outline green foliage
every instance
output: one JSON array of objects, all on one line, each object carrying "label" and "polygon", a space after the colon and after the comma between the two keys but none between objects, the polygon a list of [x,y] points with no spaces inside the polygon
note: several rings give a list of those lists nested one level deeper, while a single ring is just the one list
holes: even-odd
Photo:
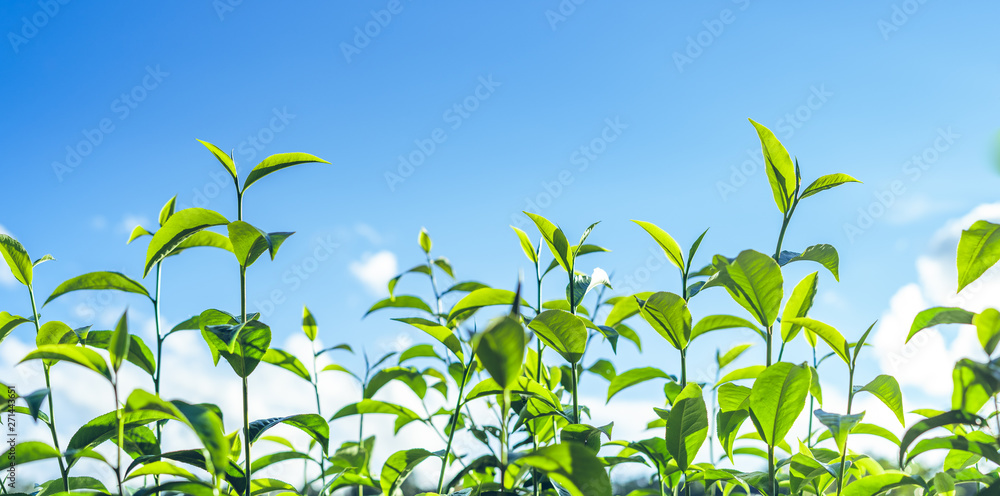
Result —
[{"label": "green foliage", "polygon": [[[875,324],[862,333],[843,332],[809,315],[818,291],[819,272],[809,273],[785,295],[786,267],[796,261],[818,262],[839,282],[841,257],[832,245],[816,242],[798,253],[781,247],[800,200],[857,180],[846,174],[824,174],[803,188],[799,164],[769,129],[751,120],[761,144],[770,192],[783,218],[773,256],[745,248],[734,257],[698,255],[707,229],[685,250],[663,227],[635,220],[680,273],[680,288],[646,288],[633,294],[612,294],[610,271],[577,267],[579,256],[611,251],[588,241],[597,223],[586,228],[575,245],[551,219],[527,212],[538,233],[512,228],[535,276],[513,291],[455,277],[456,269],[423,228],[417,233],[418,258],[388,282],[389,297],[374,303],[364,315],[385,314],[427,335],[406,349],[373,358],[343,343],[349,323],[342,315],[321,331],[314,314],[304,306],[301,322],[265,322],[247,310],[248,270],[266,254],[274,261],[282,244],[296,242],[289,231],[266,232],[242,217],[246,188],[275,172],[302,163],[329,163],[304,152],[271,155],[250,170],[241,183],[234,158],[208,142],[201,142],[234,180],[236,220],[201,208],[178,210],[175,196],[160,207],[157,230],[136,226],[128,241],[150,236],[141,275],[156,274],[153,282],[140,282],[123,272],[93,271],[58,284],[44,304],[76,291],[116,291],[143,296],[153,307],[157,340],[149,345],[129,331],[126,313],[112,330],[74,329],[61,321],[42,321],[35,304],[33,270],[51,255],[32,262],[23,246],[11,236],[0,235],[0,252],[15,278],[28,288],[32,313],[20,316],[0,311],[0,341],[30,323],[35,327],[35,346],[21,361],[39,361],[48,383],[51,369],[67,362],[102,376],[92,390],[113,392],[113,408],[76,429],[67,442],[59,443],[53,399],[66,392],[58,382],[32,392],[0,387],[15,403],[13,410],[50,430],[52,441],[24,440],[17,446],[17,464],[48,460],[61,477],[38,484],[36,496],[67,493],[235,495],[365,493],[398,496],[414,471],[438,470],[436,495],[610,496],[613,467],[641,463],[651,470],[650,486],[629,496],[712,494],[716,495],[867,496],[914,487],[931,496],[953,496],[979,484],[987,496],[999,492],[1000,462],[996,401],[1000,391],[1000,359],[992,359],[1000,339],[1000,311],[937,307],[918,313],[906,340],[935,325],[973,325],[988,360],[964,358],[954,365],[951,409],[910,412],[925,417],[908,425],[899,381],[885,374],[854,383],[859,356]],[[219,406],[164,400],[160,393],[163,339],[186,330],[198,330],[217,365],[223,357],[242,384],[243,411],[238,428],[227,432]],[[231,291],[239,309],[205,309],[162,333],[160,278],[164,260],[201,245],[233,252],[238,280],[204,282]],[[316,410],[252,421],[247,404],[259,394],[281,403],[288,391],[254,391],[249,380],[262,361],[282,369],[314,391]],[[657,406],[632,414],[646,416],[652,437],[631,441],[592,420],[586,393],[603,383],[607,402],[640,395]],[[997,225],[980,220],[963,233],[957,253],[958,289],[966,288],[1000,259]],[[399,438],[372,437],[367,416],[391,418],[395,434],[411,423],[436,434],[442,443],[416,447],[398,446]],[[640,363],[615,357],[621,337],[640,346],[650,331],[660,336],[673,350]],[[864,423],[865,412],[851,412],[857,394],[871,394],[890,410],[906,431],[899,437],[893,427]],[[857,435],[878,437],[898,447],[898,470],[886,468],[850,441]],[[271,346],[271,323],[276,329],[299,325],[313,348],[304,357]],[[840,385],[841,366],[823,362],[836,355],[846,366],[848,408],[842,412],[823,407],[823,385]],[[359,385],[355,393],[326,387],[324,371],[343,372]],[[940,468],[920,475],[912,459],[935,450],[945,458]],[[703,289],[722,286],[732,302],[690,303]],[[82,474],[92,463],[108,465],[117,489]],[[140,380],[152,379],[153,390],[122,391],[121,380],[138,370]],[[426,290],[397,295],[396,288],[404,275],[408,283],[424,280]],[[714,352],[714,363],[690,363],[690,350]],[[332,415],[322,412],[324,396],[334,396],[342,407]],[[812,358],[795,356],[798,335],[805,335]],[[737,343],[736,333],[749,330],[765,344]],[[393,452],[381,466],[374,462],[377,443]],[[391,394],[390,383],[405,386],[408,404]],[[304,435],[301,444],[281,436],[290,426]],[[163,439],[177,424],[194,436]],[[300,488],[266,473],[303,479]],[[441,292],[439,276],[453,280]],[[188,444],[171,452],[163,449],[179,442]],[[808,424],[803,437],[791,427]]]}]

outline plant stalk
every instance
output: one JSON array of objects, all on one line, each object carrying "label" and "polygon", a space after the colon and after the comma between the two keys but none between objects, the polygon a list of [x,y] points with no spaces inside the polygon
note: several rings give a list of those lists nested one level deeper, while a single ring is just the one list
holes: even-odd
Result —
[{"label": "plant stalk", "polygon": [[[323,416],[321,406],[320,396],[318,388],[318,382],[319,376],[318,371],[315,342],[312,343],[313,357],[312,361],[313,367],[313,378],[312,383],[316,400],[317,412],[318,415]],[[320,458],[322,488],[326,488],[325,464],[326,454],[321,451],[322,455]]]},{"label": "plant stalk", "polygon": [[[849,434],[845,438],[844,447],[841,453],[841,462],[838,480],[837,496],[841,495],[843,489],[845,472],[847,447],[849,439]],[[849,366],[849,391],[847,407],[847,415],[851,414],[852,405],[854,393],[853,389],[854,363]]]},{"label": "plant stalk", "polygon": [[459,389],[454,411],[449,419],[449,423],[450,429],[447,440],[445,454],[439,476],[437,493],[441,494],[443,490],[445,472],[448,464],[446,459],[450,453],[455,433],[465,387],[468,381],[469,372],[471,371],[474,358],[474,354],[471,354],[469,361],[465,368]]},{"label": "plant stalk", "polygon": [[116,380],[112,383],[114,395],[115,403],[117,426],[117,440],[116,444],[117,450],[117,463],[115,469],[116,480],[120,496],[126,496],[123,487],[121,470],[122,464],[122,456],[124,437],[124,432],[123,411],[119,406],[119,396],[117,378],[116,372]]},{"label": "plant stalk", "polygon": [[[152,300],[154,315],[154,322],[156,333],[156,365],[155,374],[153,378],[154,384],[154,391],[157,397],[160,397],[160,386],[162,371],[162,351],[164,338],[161,333],[160,312],[161,263],[157,263],[156,266],[154,299]],[[162,448],[162,434],[163,426],[160,422],[156,422],[156,436],[157,446]],[[159,474],[154,474],[154,483],[159,485]]]},{"label": "plant stalk", "polygon": [[[50,368],[43,360],[43,368],[46,387],[49,391],[48,401],[49,413],[49,421],[48,425],[53,442],[53,446],[57,452],[62,453],[58,439],[53,401],[54,397],[51,386],[50,373]],[[39,321],[40,317],[37,308],[33,292],[33,287],[29,285],[28,288],[32,310],[33,320],[36,331],[36,335],[40,333],[40,325]],[[63,484],[63,489],[68,492],[68,470],[64,462],[63,456],[60,454],[57,459]]]}]

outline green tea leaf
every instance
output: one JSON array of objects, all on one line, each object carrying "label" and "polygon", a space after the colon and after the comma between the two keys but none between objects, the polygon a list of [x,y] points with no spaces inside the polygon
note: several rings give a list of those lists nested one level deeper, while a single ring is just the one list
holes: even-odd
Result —
[{"label": "green tea leaf", "polygon": [[717,368],[722,369],[734,361],[753,345],[748,343],[746,344],[741,344],[734,346],[723,354],[716,353]]},{"label": "green tea leaf", "polygon": [[414,368],[398,366],[384,368],[375,373],[369,380],[363,391],[363,397],[367,399],[371,398],[387,383],[394,380],[399,380],[409,386],[418,396],[422,398],[426,392],[426,383],[421,373]]},{"label": "green tea leaf", "polygon": [[521,248],[529,260],[534,264],[538,265],[538,259],[536,251],[526,233],[522,230],[514,226],[510,226],[516,233],[519,239]]},{"label": "green tea leaf", "polygon": [[910,445],[920,436],[930,430],[939,427],[951,425],[960,425],[981,426],[985,423],[981,417],[961,410],[952,410],[928,418],[920,421],[910,427],[905,433],[900,443],[899,464],[901,467],[905,466],[904,459],[906,452]]},{"label": "green tea leaf", "polygon": [[120,318],[116,325],[115,329],[111,336],[110,344],[108,350],[110,355],[112,368],[117,373],[126,357],[131,343],[127,323],[127,310]]},{"label": "green tea leaf", "polygon": [[509,316],[505,316],[490,324],[486,330],[476,335],[474,343],[475,354],[493,379],[502,387],[506,389],[511,385],[516,383],[523,363],[527,338],[523,328],[516,318]]},{"label": "green tea leaf", "polygon": [[320,163],[327,164],[331,163],[312,155],[304,153],[282,153],[269,156],[252,169],[244,182],[243,191],[260,179],[272,173],[285,168],[300,164],[309,163]]},{"label": "green tea leaf", "polygon": [[640,221],[632,219],[632,221],[644,229],[654,239],[664,252],[673,265],[682,271],[685,270],[685,262],[679,245],[667,232],[655,225],[649,222]]},{"label": "green tea leaf", "polygon": [[309,339],[311,341],[315,341],[318,331],[317,323],[314,317],[307,307],[303,305],[302,330]]},{"label": "green tea leaf", "polygon": [[113,380],[107,364],[99,354],[92,350],[85,348],[68,344],[48,344],[39,346],[35,349],[29,352],[19,363],[36,359],[47,359],[59,361],[65,361],[79,365],[89,369],[105,377],[109,382]]},{"label": "green tea leaf", "polygon": [[[464,297],[452,307],[448,317],[448,321],[452,322],[470,317],[474,312],[483,307],[502,305],[508,306],[515,302],[515,293],[508,290],[493,288],[483,288],[473,291]],[[520,305],[530,307],[526,301],[520,298]]]},{"label": "green tea leaf", "polygon": [[846,364],[851,365],[850,350],[848,344],[841,333],[831,326],[822,322],[809,318],[793,318],[788,320],[789,323],[800,325],[809,331],[823,339],[831,348]]},{"label": "green tea leaf", "polygon": [[18,316],[9,314],[10,313],[4,311],[0,313],[0,342],[2,342],[6,336],[10,334],[15,328],[22,324],[31,322],[31,320]]},{"label": "green tea leaf", "polygon": [[716,387],[733,381],[749,379],[756,379],[767,367],[763,365],[753,365],[731,371],[724,376],[716,383]]},{"label": "green tea leaf", "polygon": [[226,218],[214,211],[198,208],[189,208],[175,213],[154,235],[147,249],[147,253],[143,276],[147,275],[154,265],[160,262],[182,243],[186,239],[195,233],[209,227],[228,224],[229,222]]},{"label": "green tea leaf", "polygon": [[785,213],[790,209],[796,187],[796,169],[787,150],[768,128],[750,119],[751,124],[755,127],[761,143],[767,176],[771,187],[775,202],[781,212]]},{"label": "green tea leaf", "polygon": [[610,298],[606,303],[612,305],[612,308],[605,320],[605,325],[611,327],[615,327],[623,321],[639,313],[639,301],[646,300],[655,293],[652,292],[642,292],[627,296],[623,296]]},{"label": "green tea leaf", "polygon": [[330,421],[353,415],[382,414],[396,415],[395,428],[396,434],[404,426],[414,421],[420,420],[422,418],[411,410],[403,406],[376,400],[366,399],[359,402],[351,404],[345,406],[330,418]]},{"label": "green tea leaf", "polygon": [[432,276],[432,270],[430,266],[425,264],[421,264],[399,274],[388,281],[388,291],[391,299],[393,297],[395,288],[401,278],[405,275],[411,273],[422,273],[429,276]]},{"label": "green tea leaf", "polygon": [[682,350],[687,347],[692,332],[690,312],[684,299],[678,295],[667,292],[656,292],[639,305],[641,315],[654,329],[676,349]]},{"label": "green tea leaf", "polygon": [[561,229],[547,219],[539,215],[527,212],[524,212],[535,224],[538,228],[559,265],[568,273],[572,273],[573,263],[573,253],[570,248],[567,238]]},{"label": "green tea leaf", "polygon": [[[148,346],[137,336],[133,334],[129,334],[129,343],[125,360],[135,365],[152,377],[155,373],[156,368],[154,356]],[[86,335],[85,342],[88,347],[104,349],[106,350],[110,348],[112,341],[112,331],[89,331]]]},{"label": "green tea leaf", "polygon": [[[826,244],[819,244],[808,247],[803,253],[796,254],[781,265],[792,262],[805,260],[819,263],[828,269],[838,282],[839,280],[839,256],[836,250],[832,245]],[[791,252],[782,252],[786,254]]]},{"label": "green tea leaf", "polygon": [[[1000,339],[1000,312],[993,308],[987,308],[975,315],[972,320],[972,324],[976,326],[978,339],[987,355],[992,355]],[[2,330],[0,330],[0,339],[2,339]],[[3,317],[0,317],[1,322]]]},{"label": "green tea leaf", "polygon": [[744,328],[753,330],[759,334],[761,331],[752,323],[742,318],[729,315],[710,315],[700,319],[692,328],[690,334],[690,342],[699,336],[712,331],[739,328]]},{"label": "green tea leaf", "polygon": [[[71,466],[78,458],[78,453],[86,449],[95,447],[117,435],[118,427],[118,419],[116,410],[99,416],[81,426],[71,438],[66,448],[66,460]],[[126,427],[139,425],[143,425],[162,420],[168,420],[177,418],[171,413],[165,413],[160,411],[142,410],[130,411],[126,409],[122,414],[122,422]]]},{"label": "green tea leaf", "polygon": [[285,424],[296,428],[304,432],[317,442],[321,446],[324,453],[328,452],[329,446],[329,426],[324,418],[316,414],[299,414],[297,415],[256,420],[250,423],[249,430],[249,438],[251,444],[257,441],[263,433],[272,427],[279,424]]},{"label": "green tea leaf", "polygon": [[803,199],[821,192],[846,183],[855,182],[861,183],[862,182],[846,174],[837,173],[822,176],[814,181],[801,193],[799,198]]},{"label": "green tea leaf", "polygon": [[759,375],[754,383],[750,397],[750,412],[758,431],[767,444],[773,446],[782,441],[805,406],[805,400],[808,394],[811,382],[811,373],[808,367],[795,365],[785,362],[779,362],[768,367]]},{"label": "green tea leaf", "polygon": [[845,486],[841,496],[874,496],[898,487],[913,485],[924,487],[921,481],[901,472],[890,472],[888,471],[882,474],[871,475],[857,479]]},{"label": "green tea leaf", "polygon": [[582,444],[574,442],[561,442],[535,451],[519,459],[518,464],[534,467],[565,488],[573,496],[606,496],[612,493],[611,481],[600,459],[590,450]]},{"label": "green tea leaf", "polygon": [[286,351],[276,348],[268,348],[262,357],[262,361],[280,367],[293,373],[304,380],[311,382],[312,380],[310,373],[298,358]]},{"label": "green tea leaf", "polygon": [[993,266],[1000,258],[1000,225],[988,222],[984,220],[979,220],[968,229],[962,231],[958,246],[957,259],[958,281],[958,292],[977,279],[989,268]]},{"label": "green tea leaf", "polygon": [[607,402],[615,395],[625,389],[638,384],[654,379],[662,378],[665,379],[672,379],[670,375],[658,368],[654,367],[640,367],[625,371],[611,379],[608,387]]},{"label": "green tea leaf", "polygon": [[142,295],[152,300],[151,296],[142,284],[118,272],[92,272],[69,279],[58,286],[43,304],[47,304],[58,297],[73,291],[86,290],[115,290]]},{"label": "green tea leaf", "polygon": [[239,191],[239,187],[238,176],[236,168],[232,158],[216,146],[213,144],[200,140],[197,140],[206,147],[217,159],[229,173],[234,181],[234,185],[237,191]]},{"label": "green tea leaf", "polygon": [[973,440],[968,437],[960,435],[924,439],[918,442],[911,451],[907,454],[906,461],[907,463],[920,454],[930,451],[943,449],[950,450],[957,450],[976,454],[996,464],[1000,464],[1000,454],[994,446],[996,441],[992,438],[987,442],[982,442]]},{"label": "green tea leaf", "polygon": [[827,412],[817,408],[814,413],[818,420],[825,426],[826,426],[834,439],[840,452],[844,452],[848,435],[856,425],[860,423],[864,417],[865,413],[863,412],[857,414],[845,415]]},{"label": "green tea leaf", "polygon": [[739,254],[733,262],[723,267],[705,283],[704,288],[720,286],[725,288],[733,299],[751,313],[762,326],[768,327],[773,324],[778,315],[783,294],[783,281],[780,267],[771,257],[752,250],[745,250]]},{"label": "green tea leaf", "polygon": [[426,229],[422,227],[419,233],[418,238],[418,242],[425,254],[429,254],[431,250],[432,246],[432,241]]},{"label": "green tea leaf", "polygon": [[794,339],[802,327],[800,324],[795,324],[791,321],[796,318],[806,317],[813,303],[817,290],[817,286],[818,272],[813,272],[802,279],[794,288],[785,305],[781,319],[781,336],[783,342],[788,342]]},{"label": "green tea leaf", "polygon": [[391,320],[407,323],[421,330],[443,344],[462,362],[464,362],[464,353],[459,340],[452,330],[435,322],[421,318],[397,318]]},{"label": "green tea leaf", "polygon": [[902,394],[898,383],[896,379],[889,375],[883,374],[878,376],[859,390],[869,392],[875,396],[893,412],[902,426],[905,426],[903,414]]},{"label": "green tea leaf", "polygon": [[136,225],[133,229],[127,242],[129,244],[136,239],[147,235],[152,237],[153,234],[140,225]]},{"label": "green tea leaf", "polygon": [[386,308],[411,308],[424,311],[433,315],[434,313],[428,304],[418,297],[410,295],[397,295],[393,297],[384,299],[377,302],[365,313],[364,318],[373,312],[379,310]]},{"label": "green tea leaf", "polygon": [[15,239],[8,235],[0,233],[0,251],[8,266],[15,277],[18,281],[27,286],[32,286],[33,267],[29,255],[21,244]]},{"label": "green tea leaf", "polygon": [[906,340],[906,343],[921,330],[941,324],[972,324],[975,316],[975,313],[956,307],[934,307],[922,311],[918,313],[913,322]]},{"label": "green tea leaf", "polygon": [[402,450],[395,453],[388,458],[382,468],[380,479],[380,484],[382,491],[385,496],[398,496],[402,494],[401,487],[406,478],[409,476],[419,463],[429,457],[437,456],[421,447],[416,449]]},{"label": "green tea leaf", "polygon": [[709,426],[707,408],[703,398],[701,389],[696,383],[688,383],[674,401],[667,422],[665,438],[668,450],[681,470],[685,471],[689,468],[707,436]]},{"label": "green tea leaf", "polygon": [[588,337],[588,332],[585,324],[580,318],[564,310],[545,310],[529,322],[528,326],[545,344],[553,349],[572,365],[578,363],[585,353]]}]

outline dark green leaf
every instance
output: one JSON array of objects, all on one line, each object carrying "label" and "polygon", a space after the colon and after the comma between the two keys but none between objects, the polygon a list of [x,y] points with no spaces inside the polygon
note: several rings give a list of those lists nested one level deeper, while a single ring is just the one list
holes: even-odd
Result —
[{"label": "dark green leaf", "polygon": [[490,324],[486,330],[476,335],[474,345],[476,356],[490,375],[501,387],[506,388],[516,383],[524,360],[526,341],[526,334],[523,328],[516,318],[509,316],[505,316]]}]

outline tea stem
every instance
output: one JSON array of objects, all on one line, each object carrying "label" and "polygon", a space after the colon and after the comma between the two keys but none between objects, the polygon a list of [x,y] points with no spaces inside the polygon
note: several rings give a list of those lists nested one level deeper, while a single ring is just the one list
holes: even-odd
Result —
[{"label": "tea stem", "polygon": [[[50,366],[43,361],[43,368],[46,387],[49,391],[48,399],[49,415],[49,420],[48,425],[53,442],[53,446],[57,452],[61,452],[56,427],[56,420],[54,415],[53,394],[51,386],[50,373]],[[40,333],[39,315],[36,304],[32,286],[28,285],[29,294],[32,310],[33,321],[36,331],[36,335]],[[63,484],[64,491],[69,491],[68,484],[68,471],[64,463],[63,456],[61,455],[56,457],[58,463]]]},{"label": "tea stem", "polygon": [[114,395],[116,413],[117,427],[117,463],[115,469],[115,473],[120,496],[126,496],[123,487],[121,470],[122,464],[122,456],[124,437],[124,432],[123,411],[119,406],[119,395],[117,377],[116,372],[116,380],[112,383]]},{"label": "tea stem", "polygon": [[[154,385],[154,391],[157,397],[160,397],[160,381],[162,373],[162,347],[164,338],[161,333],[160,312],[161,263],[157,263],[155,277],[155,290],[153,302],[154,322],[156,334],[156,365],[155,374],[153,379]],[[157,446],[162,446],[162,423],[156,422],[156,434]],[[154,481],[158,486],[159,482],[159,476],[157,473],[154,477]]]},{"label": "tea stem", "polygon": [[[312,361],[313,369],[313,376],[312,383],[316,400],[317,414],[322,417],[322,411],[319,391],[318,388],[318,382],[319,378],[315,345],[315,342],[312,342],[313,357]],[[320,458],[320,461],[322,488],[326,487],[325,463],[326,455],[324,452]]]},{"label": "tea stem", "polygon": [[473,369],[472,363],[475,355],[470,353],[470,359],[463,372],[462,380],[459,386],[458,394],[454,410],[449,419],[449,429],[445,452],[439,477],[437,493],[440,494],[444,491],[444,478],[446,469],[448,465],[448,455],[450,454],[460,412],[464,389],[467,384],[469,376],[469,372]]},{"label": "tea stem", "polygon": [[[841,462],[839,472],[837,492],[837,496],[841,495],[843,489],[845,472],[847,445],[849,439],[849,435],[846,435],[844,441],[844,445],[841,454]],[[849,374],[847,412],[848,417],[851,413],[851,411],[854,393],[853,383],[854,371],[854,365],[849,363]]]}]

